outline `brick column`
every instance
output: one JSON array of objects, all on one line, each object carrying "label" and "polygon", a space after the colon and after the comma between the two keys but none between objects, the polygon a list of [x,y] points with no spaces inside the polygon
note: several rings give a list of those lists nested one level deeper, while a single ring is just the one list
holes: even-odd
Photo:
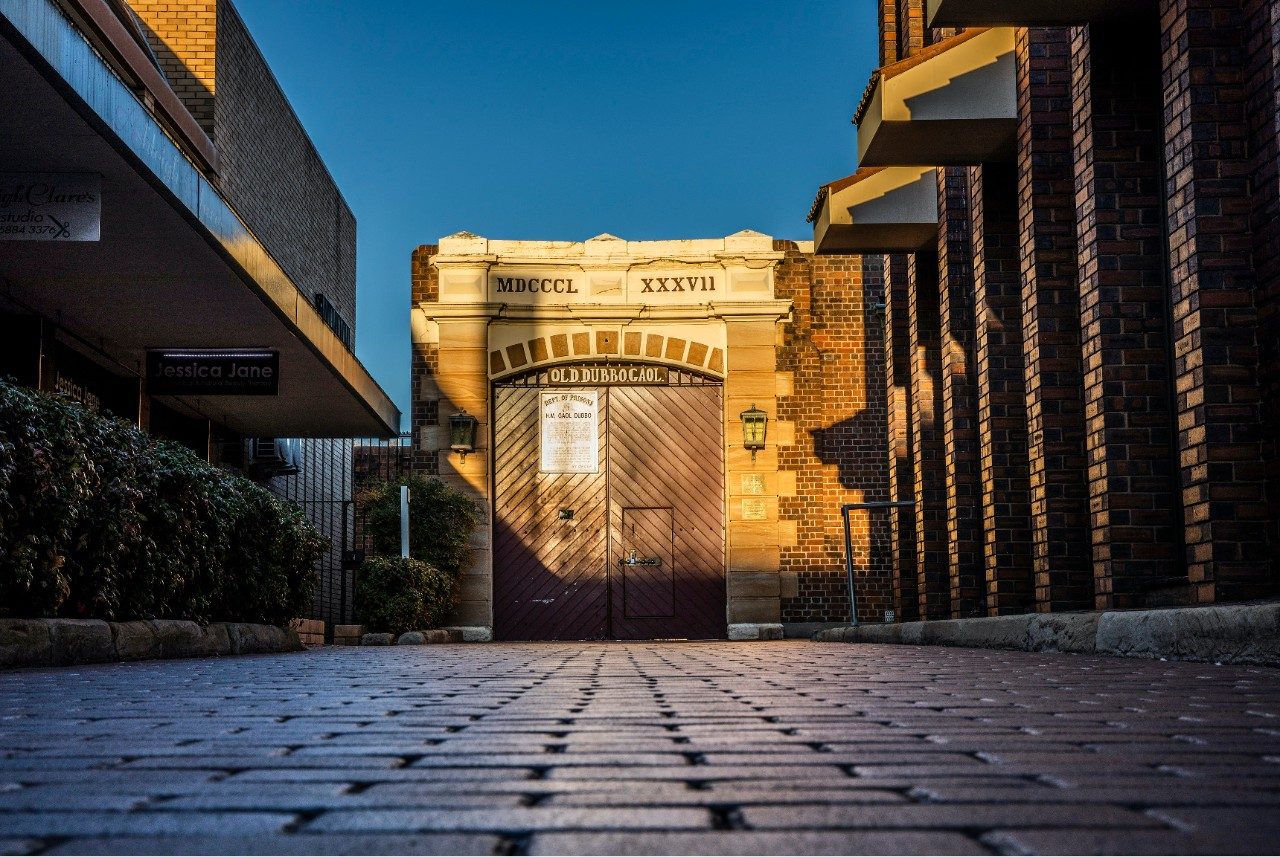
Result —
[{"label": "brick column", "polygon": [[[888,417],[889,497],[893,500],[911,499],[914,489],[912,442],[912,372],[907,255],[885,255],[885,314],[883,326]],[[919,618],[919,600],[917,582],[915,513],[911,509],[895,508],[888,515],[890,525],[894,608],[899,621],[914,621]]]},{"label": "brick column", "polygon": [[879,0],[879,46],[880,50],[879,61],[880,67],[896,62],[899,58],[898,31],[896,6],[897,0]]},{"label": "brick column", "polygon": [[917,587],[920,619],[943,619],[951,615],[947,541],[946,451],[943,440],[942,388],[937,269],[937,260],[933,254],[920,253],[909,256],[907,264],[911,399],[911,452],[914,468],[914,478]]},{"label": "brick column", "polygon": [[977,432],[977,403],[973,356],[974,321],[973,302],[973,276],[967,167],[938,169],[939,209],[939,319],[941,335],[943,417],[946,477],[948,562],[952,619],[982,613],[982,580],[980,495]]},{"label": "brick column", "polygon": [[1133,25],[1120,28],[1074,28],[1072,37],[1073,119],[1079,235],[1078,253],[1085,420],[1095,604],[1100,609],[1144,606],[1151,590],[1173,590],[1186,584],[1176,503],[1165,263],[1162,229],[1160,58],[1156,38],[1137,38]]},{"label": "brick column", "polygon": [[1263,459],[1267,468],[1271,575],[1275,585],[1280,586],[1280,505],[1280,331],[1280,0],[1248,0],[1247,6],[1262,26],[1251,27],[1250,52],[1251,96],[1249,113],[1254,140],[1254,260],[1259,282],[1257,293],[1260,328],[1260,378],[1263,403],[1263,424],[1270,428],[1264,434]]},{"label": "brick column", "polygon": [[1261,453],[1262,429],[1258,379],[1258,315],[1253,296],[1257,284],[1252,257],[1249,131],[1244,57],[1248,24],[1239,0],[1161,0],[1167,209],[1178,426],[1178,443],[1188,575],[1196,602],[1256,598],[1269,593],[1266,487]]},{"label": "brick column", "polygon": [[1019,113],[1018,128],[1018,189],[1024,354],[1026,377],[1029,477],[1036,610],[1044,612],[1090,608],[1093,602],[1083,413],[1071,99],[1071,33],[1065,28],[1019,28],[1016,39]]},{"label": "brick column", "polygon": [[896,0],[896,30],[898,54],[899,60],[908,58],[923,49],[925,44],[924,0]]},{"label": "brick column", "polygon": [[981,542],[988,614],[999,615],[1030,612],[1034,603],[1034,583],[1031,560],[1031,548],[1025,376],[1023,357],[1021,291],[1016,168],[1011,164],[969,167],[970,209],[974,267],[975,338],[974,361],[978,394],[978,430],[981,495]]}]

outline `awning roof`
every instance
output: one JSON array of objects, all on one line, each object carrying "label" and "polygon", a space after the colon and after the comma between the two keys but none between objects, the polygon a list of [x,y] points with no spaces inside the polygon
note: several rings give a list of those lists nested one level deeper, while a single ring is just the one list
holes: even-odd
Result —
[{"label": "awning roof", "polygon": [[860,167],[969,165],[1008,159],[1013,155],[1017,115],[1014,28],[1001,28],[970,30],[936,44],[906,60],[884,67],[875,74],[856,116]]},{"label": "awning roof", "polygon": [[1156,0],[927,0],[926,10],[929,26],[943,28],[981,26],[1066,26],[1117,20],[1154,12],[1157,7]]},{"label": "awning roof", "polygon": [[814,225],[815,250],[820,254],[858,253],[892,253],[913,252],[934,246],[937,240],[938,208],[936,168],[931,167],[863,168],[853,175],[824,186],[820,190],[809,218]]},{"label": "awning roof", "polygon": [[263,347],[280,350],[280,395],[184,397],[180,403],[249,436],[392,436],[398,432],[399,412],[384,391],[316,313],[311,304],[207,180],[65,17],[48,0],[0,0],[0,157],[5,170],[20,172],[94,172],[102,175],[102,238],[96,242],[0,242],[0,276],[15,301],[53,319],[123,366],[141,368],[148,347],[210,348]]}]

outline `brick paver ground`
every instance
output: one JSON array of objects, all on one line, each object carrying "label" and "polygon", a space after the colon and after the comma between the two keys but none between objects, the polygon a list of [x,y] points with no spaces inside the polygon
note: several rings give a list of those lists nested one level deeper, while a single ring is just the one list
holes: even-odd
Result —
[{"label": "brick paver ground", "polygon": [[0,673],[0,853],[232,852],[667,853],[1273,853],[1280,849],[1280,670],[944,648],[772,642],[477,645],[317,650],[293,655],[100,666]]}]

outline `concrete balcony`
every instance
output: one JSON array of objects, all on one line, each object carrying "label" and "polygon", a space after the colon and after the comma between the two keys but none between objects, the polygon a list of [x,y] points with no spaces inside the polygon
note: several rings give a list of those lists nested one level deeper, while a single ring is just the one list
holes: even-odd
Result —
[{"label": "concrete balcony", "polygon": [[1017,117],[1014,28],[970,30],[936,44],[910,58],[880,69],[874,76],[856,117],[860,167],[914,166],[959,166],[1006,160],[1013,157]]},{"label": "concrete balcony", "polygon": [[1113,21],[1153,14],[1156,9],[1156,0],[927,0],[926,11],[929,26],[943,28],[985,26],[1066,26]]},{"label": "concrete balcony", "polygon": [[936,168],[931,167],[863,168],[853,175],[824,186],[820,191],[808,218],[814,225],[815,251],[820,254],[866,253],[909,253],[934,247],[937,241],[938,207]]}]

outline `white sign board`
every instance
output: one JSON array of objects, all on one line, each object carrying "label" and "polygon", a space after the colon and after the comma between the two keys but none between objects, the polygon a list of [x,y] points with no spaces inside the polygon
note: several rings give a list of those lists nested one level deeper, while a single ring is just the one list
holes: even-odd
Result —
[{"label": "white sign board", "polygon": [[598,391],[548,391],[540,393],[540,471],[544,473],[597,473],[599,467]]},{"label": "white sign board", "polygon": [[0,241],[96,241],[100,239],[101,215],[101,176],[91,173],[0,173]]}]

